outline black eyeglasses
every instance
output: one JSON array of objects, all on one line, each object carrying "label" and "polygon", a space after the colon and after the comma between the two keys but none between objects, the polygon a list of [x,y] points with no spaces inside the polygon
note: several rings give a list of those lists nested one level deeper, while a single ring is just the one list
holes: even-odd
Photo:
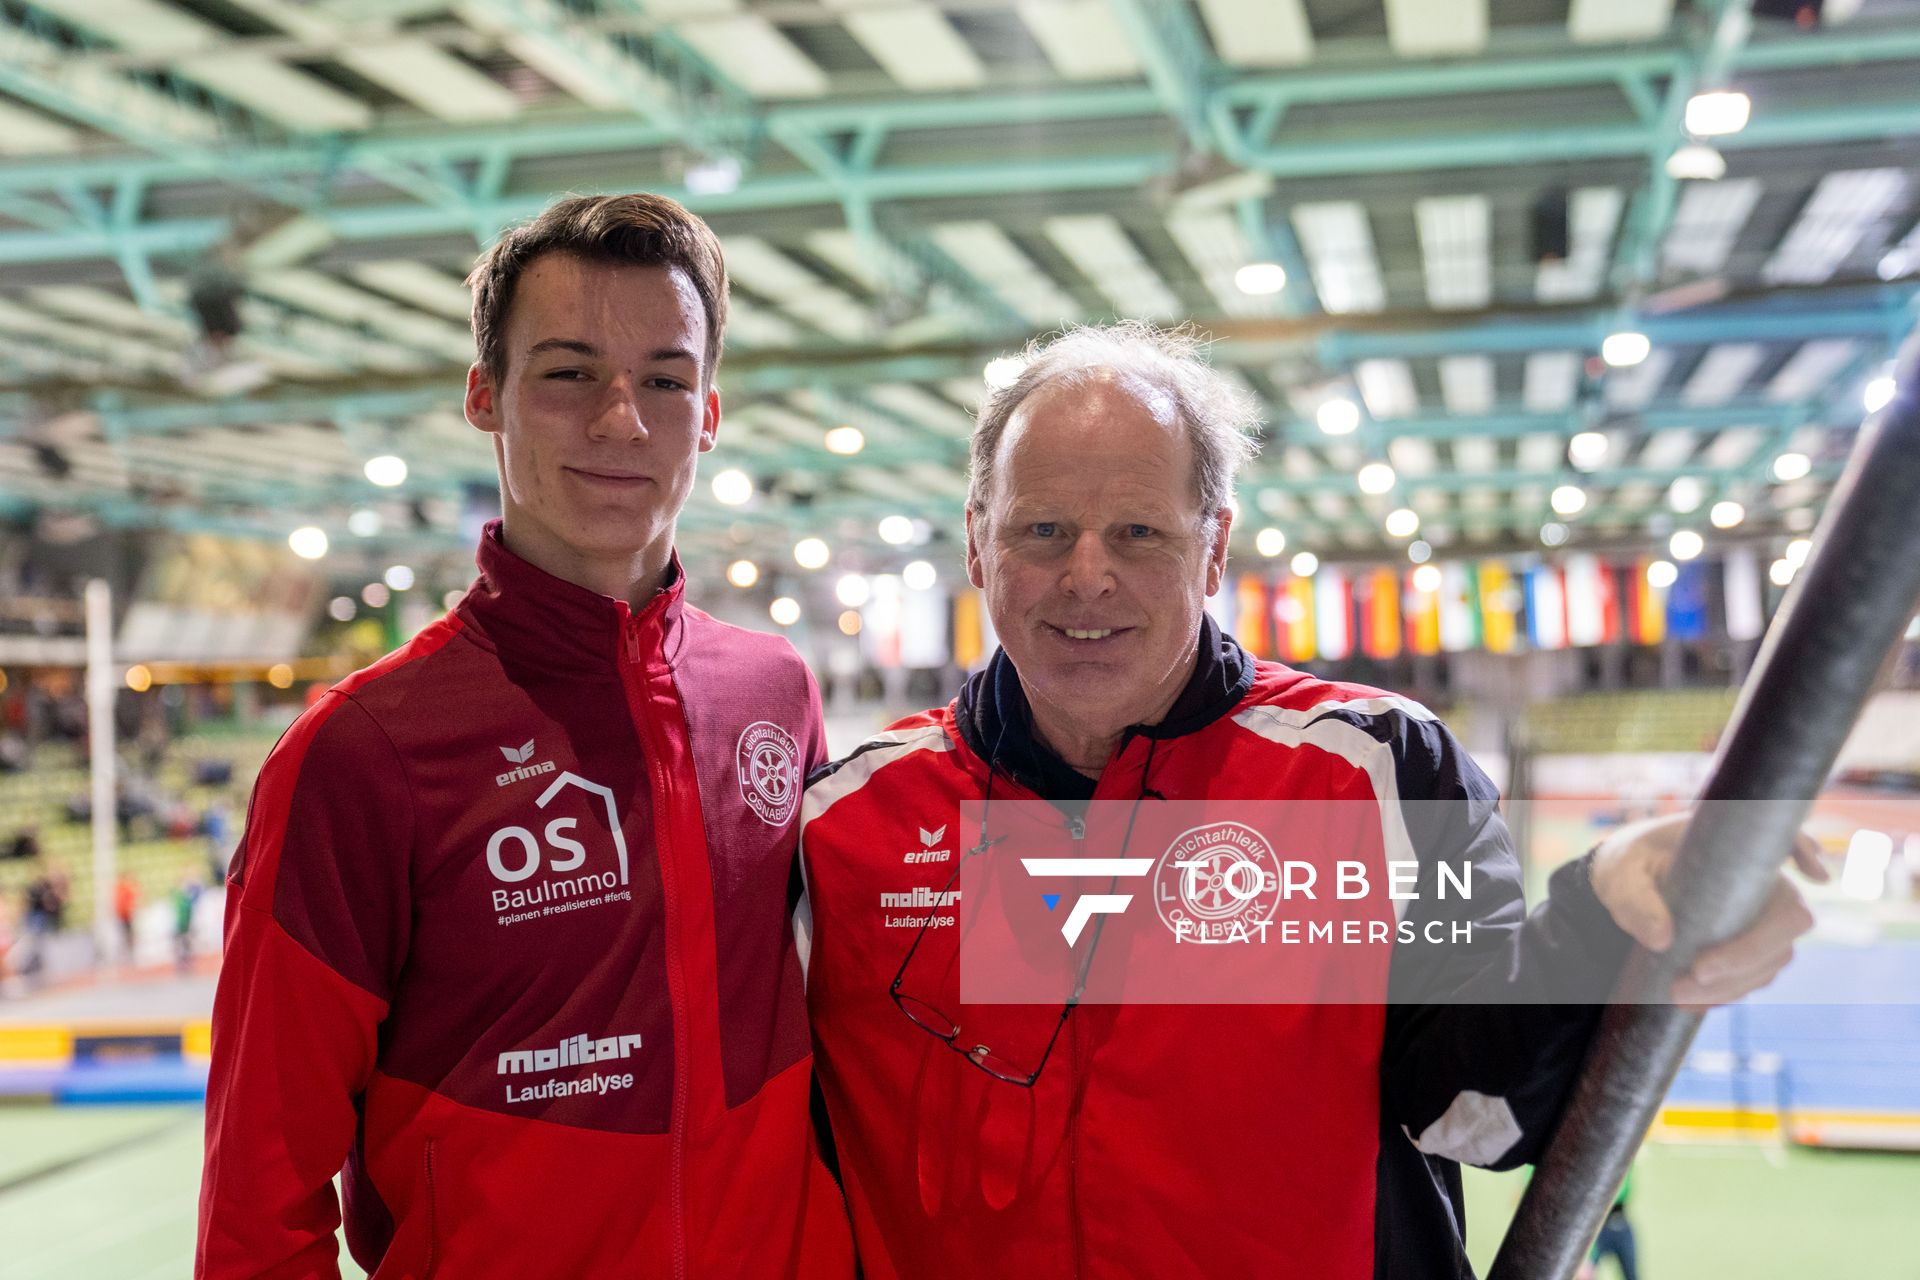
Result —
[{"label": "black eyeglasses", "polygon": [[[891,1000],[913,1024],[944,1043],[973,1066],[997,1080],[1023,1088],[1033,1088],[1047,1064],[1068,1018],[1084,997],[1088,976],[1108,916],[1102,915],[1095,920],[1093,936],[1077,972],[1075,986],[1064,1003],[1039,1060],[1028,1072],[984,1043],[966,1044],[961,1039],[963,1029],[957,1020],[927,1000],[901,992],[907,971],[938,910],[931,905],[888,989]],[[990,765],[979,841],[956,859],[955,870],[933,901],[940,902],[959,880],[966,861],[1006,839],[1005,835],[988,838],[986,820],[992,792],[993,771]],[[1140,803],[1149,792],[1143,787],[1152,762],[1152,748],[1150,744],[1141,794],[1134,799],[1120,853],[1124,857]],[[1118,886],[1116,876],[1108,889]]]}]

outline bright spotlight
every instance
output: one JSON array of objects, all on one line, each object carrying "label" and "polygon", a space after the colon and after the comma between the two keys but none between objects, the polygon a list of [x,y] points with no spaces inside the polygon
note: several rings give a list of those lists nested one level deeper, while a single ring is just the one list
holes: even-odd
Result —
[{"label": "bright spotlight", "polygon": [[1620,368],[1630,367],[1640,364],[1649,356],[1651,349],[1650,339],[1644,334],[1632,331],[1623,331],[1611,334],[1604,339],[1601,349],[1602,358],[1609,367]]},{"label": "bright spotlight", "polygon": [[1542,527],[1539,534],[1541,543],[1548,547],[1558,547],[1566,544],[1570,537],[1570,531],[1566,525],[1559,522],[1547,522]]},{"label": "bright spotlight", "polygon": [[1804,564],[1811,551],[1811,541],[1806,538],[1797,538],[1790,541],[1786,546],[1783,558],[1796,568]]},{"label": "bright spotlight", "polygon": [[1668,505],[1677,514],[1689,514],[1697,510],[1704,500],[1705,495],[1703,483],[1697,478],[1684,476],[1675,479],[1670,485],[1668,493]]},{"label": "bright spotlight", "polygon": [[1649,585],[1656,589],[1663,590],[1669,588],[1677,581],[1678,567],[1668,560],[1656,560],[1649,565],[1646,571],[1646,577]]},{"label": "bright spotlight", "polygon": [[1269,262],[1254,262],[1237,269],[1234,277],[1236,286],[1243,293],[1258,296],[1279,293],[1287,283],[1287,274],[1280,264]]},{"label": "bright spotlight", "polygon": [[1572,436],[1568,446],[1568,456],[1572,465],[1583,471],[1595,470],[1604,463],[1610,450],[1610,442],[1606,434],[1596,431],[1584,431]]},{"label": "bright spotlight", "polygon": [[1316,573],[1320,562],[1315,554],[1304,551],[1295,555],[1292,559],[1290,565],[1293,574],[1300,577],[1311,577]]},{"label": "bright spotlight", "polygon": [[759,579],[759,570],[753,561],[741,559],[731,563],[727,570],[727,579],[734,587],[743,589],[752,587]]},{"label": "bright spotlight", "polygon": [[937,581],[937,573],[934,566],[926,560],[915,560],[904,566],[901,572],[902,583],[909,590],[922,591],[931,589]]},{"label": "bright spotlight", "polygon": [[865,440],[864,435],[856,426],[842,425],[825,432],[824,443],[827,450],[837,455],[848,456],[858,454],[864,448]]},{"label": "bright spotlight", "polygon": [[359,508],[350,514],[347,524],[350,533],[359,538],[369,538],[378,535],[382,526],[382,521],[378,512],[369,508]]},{"label": "bright spotlight", "polygon": [[415,579],[414,571],[408,566],[401,563],[388,567],[383,576],[384,584],[393,591],[406,591],[413,586]]},{"label": "bright spotlight", "polygon": [[384,608],[390,601],[391,593],[388,587],[382,582],[373,582],[364,586],[361,592],[361,600],[368,607],[374,609]]},{"label": "bright spotlight", "polygon": [[795,560],[803,569],[816,570],[825,566],[830,560],[830,550],[824,541],[816,537],[808,537],[797,542],[792,550]]},{"label": "bright spotlight", "polygon": [[1359,426],[1360,414],[1358,404],[1344,397],[1333,397],[1322,403],[1316,413],[1317,424],[1322,432],[1329,435],[1344,435],[1352,432]]},{"label": "bright spotlight", "polygon": [[1812,465],[1811,460],[1806,454],[1797,452],[1788,452],[1777,456],[1772,465],[1772,473],[1776,480],[1784,483],[1802,479],[1810,473]]},{"label": "bright spotlight", "polygon": [[1385,530],[1391,536],[1397,538],[1411,537],[1419,528],[1420,519],[1417,513],[1410,508],[1399,508],[1389,513],[1385,520]]},{"label": "bright spotlight", "polygon": [[1751,101],[1745,93],[1734,91],[1711,91],[1696,94],[1689,99],[1685,108],[1685,125],[1687,132],[1697,137],[1713,137],[1738,133],[1747,125],[1751,112]]},{"label": "bright spotlight", "polygon": [[1675,532],[1669,540],[1669,551],[1675,560],[1686,561],[1696,558],[1703,552],[1705,544],[1702,536],[1696,531],[1689,529],[1683,529]]},{"label": "bright spotlight", "polygon": [[905,545],[913,539],[914,533],[913,520],[903,515],[891,515],[882,519],[878,525],[878,534],[882,540],[890,545]]},{"label": "bright spotlight", "polygon": [[745,472],[738,469],[727,469],[719,472],[712,478],[711,487],[714,498],[722,504],[736,506],[744,504],[752,498],[754,490],[753,481]]},{"label": "bright spotlight", "polygon": [[799,620],[801,613],[800,604],[791,597],[781,596],[770,603],[769,612],[771,619],[778,625],[785,627],[791,626]]},{"label": "bright spotlight", "polygon": [[1554,489],[1550,496],[1550,505],[1557,514],[1564,516],[1572,516],[1582,511],[1587,504],[1588,498],[1584,490],[1574,485],[1562,485]]},{"label": "bright spotlight", "polygon": [[1442,584],[1443,579],[1441,571],[1438,566],[1431,564],[1422,564],[1412,572],[1412,583],[1415,590],[1423,594],[1432,594],[1438,592]]},{"label": "bright spotlight", "polygon": [[1866,412],[1875,413],[1886,407],[1893,400],[1896,389],[1894,379],[1889,376],[1881,376],[1870,380],[1864,389],[1863,400]]},{"label": "bright spotlight", "polygon": [[1691,143],[1677,148],[1666,161],[1666,173],[1676,180],[1716,181],[1724,177],[1726,170],[1725,158],[1717,149],[1702,143]]},{"label": "bright spotlight", "polygon": [[990,389],[1001,390],[1013,385],[1024,371],[1026,362],[1014,357],[1001,356],[989,361],[983,371],[983,377],[986,384]]},{"label": "bright spotlight", "polygon": [[308,560],[318,560],[327,554],[329,547],[329,541],[325,531],[315,526],[303,526],[292,531],[288,538],[288,546],[299,557]]},{"label": "bright spotlight", "polygon": [[368,481],[379,487],[397,487],[405,482],[409,473],[408,464],[400,457],[393,455],[381,455],[369,459],[364,466],[364,473]]},{"label": "bright spotlight", "polygon": [[1728,500],[1715,503],[1709,514],[1710,522],[1715,528],[1724,530],[1736,527],[1743,522],[1745,515],[1744,507],[1739,502]]},{"label": "bright spotlight", "polygon": [[1785,559],[1773,561],[1769,571],[1770,580],[1777,586],[1784,587],[1789,586],[1795,575],[1797,567]]},{"label": "bright spotlight", "polygon": [[1382,462],[1371,462],[1361,467],[1356,476],[1357,483],[1362,492],[1371,495],[1385,494],[1393,488],[1396,478],[1394,470],[1389,464]]},{"label": "bright spotlight", "polygon": [[835,588],[836,599],[844,606],[850,609],[856,609],[867,603],[871,595],[871,588],[866,578],[858,574],[847,574],[838,579]]},{"label": "bright spotlight", "polygon": [[1276,557],[1284,551],[1286,544],[1285,532],[1273,527],[1261,528],[1256,536],[1255,543],[1257,552],[1264,557],[1271,558]]}]

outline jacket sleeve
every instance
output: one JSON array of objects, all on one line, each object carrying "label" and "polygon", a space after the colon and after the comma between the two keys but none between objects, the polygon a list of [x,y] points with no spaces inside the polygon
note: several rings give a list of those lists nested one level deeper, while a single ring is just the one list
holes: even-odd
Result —
[{"label": "jacket sleeve", "polygon": [[195,1275],[202,1280],[248,1277],[336,1277],[340,1211],[331,1180],[346,1162],[358,1129],[360,1100],[375,1064],[377,1033],[407,948],[413,808],[401,761],[385,734],[352,698],[334,691],[298,720],[275,748],[255,785],[245,834],[228,876],[225,955],[216,993]]},{"label": "jacket sleeve", "polygon": [[[1555,1126],[1631,943],[1595,897],[1589,877],[1591,854],[1559,868],[1551,878],[1549,897],[1530,913],[1525,909],[1521,871],[1493,784],[1439,722],[1392,716],[1395,772],[1410,840],[1419,861],[1418,897],[1408,903],[1391,963],[1382,1063],[1384,1116],[1426,1154],[1497,1169],[1535,1160]],[[1439,883],[1442,860],[1467,881],[1467,896]]]}]

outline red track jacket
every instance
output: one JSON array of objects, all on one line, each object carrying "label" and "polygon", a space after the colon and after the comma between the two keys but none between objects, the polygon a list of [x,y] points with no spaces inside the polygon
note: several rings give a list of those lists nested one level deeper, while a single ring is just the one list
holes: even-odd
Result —
[{"label": "red track jacket", "polygon": [[[1015,671],[1001,652],[951,706],[906,719],[813,778],[803,803],[805,897],[798,912],[819,1070],[865,1275],[872,1280],[977,1280],[981,1277],[1297,1277],[1321,1280],[1469,1280],[1458,1161],[1506,1168],[1532,1158],[1550,1133],[1629,943],[1595,898],[1580,861],[1554,874],[1551,899],[1523,919],[1519,871],[1492,785],[1427,709],[1374,689],[1329,683],[1249,656],[1206,621],[1195,675],[1165,722],[1130,731],[1096,783],[1075,773],[1037,741]],[[993,1080],[902,1016],[888,987],[963,847],[960,805],[982,799],[993,767],[992,800],[1350,799],[1379,805],[1385,837],[1419,856],[1421,897],[1406,919],[1473,922],[1473,946],[1394,945],[1378,1003],[1299,1005],[1082,1005],[1074,1011],[1034,1088]],[[912,991],[1029,1070],[1058,1019],[1060,1005],[961,1005],[957,909],[927,928],[913,962]],[[1436,897],[1434,865],[1471,863],[1471,901]]]},{"label": "red track jacket", "polygon": [[262,770],[229,884],[226,955],[216,1000],[197,1276],[334,1277],[335,1173],[341,1173],[350,1251],[379,1280],[485,1277],[848,1277],[852,1268],[843,1200],[819,1159],[808,1118],[811,1056],[787,898],[803,772],[823,755],[817,689],[786,642],[721,624],[684,603],[682,578],[640,610],[555,578],[508,553],[491,526],[479,550],[480,578],[456,609],[400,650],[335,687],[289,729]]}]

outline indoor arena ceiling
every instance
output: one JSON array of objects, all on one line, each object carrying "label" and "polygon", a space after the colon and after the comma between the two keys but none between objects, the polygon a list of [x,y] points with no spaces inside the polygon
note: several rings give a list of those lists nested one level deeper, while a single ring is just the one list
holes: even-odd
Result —
[{"label": "indoor arena ceiling", "polygon": [[[1745,506],[1744,534],[1803,527],[1833,479],[1920,287],[1920,0],[1829,0],[1793,21],[1768,4],[1606,0],[0,0],[0,505],[123,526],[271,536],[316,523],[343,549],[455,548],[463,511],[492,483],[492,452],[457,407],[470,344],[462,279],[480,246],[563,191],[659,189],[706,215],[724,239],[734,282],[722,442],[703,475],[737,467],[755,481],[751,501],[724,506],[704,481],[682,524],[683,544],[700,558],[814,532],[884,563],[876,522],[892,513],[957,527],[969,423],[988,362],[1063,324],[1129,316],[1195,323],[1266,407],[1265,452],[1240,490],[1245,556],[1263,525],[1328,559],[1378,557],[1406,543],[1383,528],[1387,512],[1410,507],[1436,548],[1537,548],[1544,523],[1564,522],[1574,543],[1631,544],[1706,521],[1717,501]],[[193,364],[189,285],[225,256],[244,282],[243,330],[224,369]],[[1689,100],[1721,88],[1749,95],[1746,127],[1711,140],[1725,175],[1682,179],[1715,158],[1690,149]],[[1612,369],[1597,357],[1609,333],[1648,337],[1646,359]],[[374,486],[363,464],[392,453],[411,468],[402,486]],[[1280,292],[1246,290],[1257,262],[1285,270]],[[830,452],[826,431],[858,427],[859,452]],[[1557,515],[1553,491],[1572,484],[1585,508]]]}]

